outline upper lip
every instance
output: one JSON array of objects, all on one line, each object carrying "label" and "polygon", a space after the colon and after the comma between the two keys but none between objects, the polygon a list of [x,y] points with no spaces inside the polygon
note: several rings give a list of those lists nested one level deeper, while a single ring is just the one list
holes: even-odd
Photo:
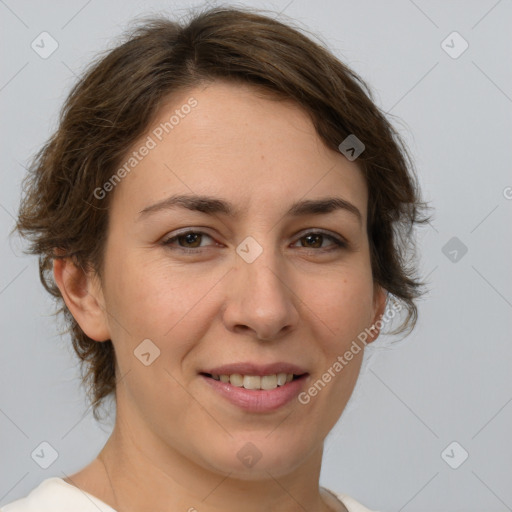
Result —
[{"label": "upper lip", "polygon": [[307,373],[306,370],[299,366],[294,364],[283,362],[278,362],[258,365],[251,362],[241,362],[228,364],[208,369],[202,370],[199,373],[207,373],[213,375],[230,375],[235,374],[259,376],[271,375],[281,373],[300,375]]}]

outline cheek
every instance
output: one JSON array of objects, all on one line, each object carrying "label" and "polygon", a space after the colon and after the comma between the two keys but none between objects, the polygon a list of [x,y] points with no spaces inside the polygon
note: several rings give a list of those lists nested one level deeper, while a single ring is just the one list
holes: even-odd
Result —
[{"label": "cheek", "polygon": [[332,349],[340,349],[362,330],[370,324],[373,311],[373,284],[370,271],[364,268],[351,267],[339,273],[323,276],[312,285],[311,281],[304,281],[301,297],[307,312],[308,308],[318,317],[316,323],[323,325],[327,338],[332,339]]},{"label": "cheek", "polygon": [[107,301],[115,321],[110,324],[117,340],[123,340],[124,346],[129,339],[128,346],[138,345],[143,339],[150,338],[164,351],[171,341],[173,351],[185,350],[188,341],[198,337],[215,313],[209,305],[208,297],[212,290],[222,277],[222,272],[213,272],[206,267],[191,269],[190,265],[172,266],[164,260],[153,261],[142,254],[124,258],[110,258],[117,263],[111,266]]}]

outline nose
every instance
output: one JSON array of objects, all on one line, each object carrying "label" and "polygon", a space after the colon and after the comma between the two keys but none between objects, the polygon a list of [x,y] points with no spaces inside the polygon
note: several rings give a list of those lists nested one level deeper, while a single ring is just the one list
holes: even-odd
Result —
[{"label": "nose", "polygon": [[260,340],[271,341],[279,338],[295,329],[300,318],[297,306],[300,300],[293,292],[293,276],[280,255],[273,251],[266,249],[253,262],[249,263],[237,255],[235,261],[233,270],[229,273],[230,279],[223,314],[223,319],[226,326],[232,332],[249,334]]}]

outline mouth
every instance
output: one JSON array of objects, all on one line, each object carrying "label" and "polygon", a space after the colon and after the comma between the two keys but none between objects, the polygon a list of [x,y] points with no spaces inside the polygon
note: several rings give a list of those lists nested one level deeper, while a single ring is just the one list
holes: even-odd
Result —
[{"label": "mouth", "polygon": [[206,377],[220,382],[229,384],[235,387],[243,388],[247,390],[272,390],[284,386],[289,383],[306,377],[308,373],[297,374],[281,372],[279,373],[264,375],[243,375],[238,373],[228,374],[212,374],[204,372],[199,373]]},{"label": "mouth", "polygon": [[240,363],[213,368],[199,372],[199,375],[214,393],[238,408],[248,412],[262,413],[274,411],[290,403],[300,392],[305,386],[310,374],[297,366],[284,363],[276,363],[268,365],[259,366],[249,363]]}]

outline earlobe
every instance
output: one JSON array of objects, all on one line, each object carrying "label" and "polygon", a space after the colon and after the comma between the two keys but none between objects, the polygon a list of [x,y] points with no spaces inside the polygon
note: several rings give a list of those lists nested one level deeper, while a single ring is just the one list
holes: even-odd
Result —
[{"label": "earlobe", "polygon": [[94,273],[86,271],[75,263],[69,258],[55,258],[53,264],[54,278],[68,309],[87,336],[97,341],[105,341],[110,339],[103,294],[99,280]]}]

